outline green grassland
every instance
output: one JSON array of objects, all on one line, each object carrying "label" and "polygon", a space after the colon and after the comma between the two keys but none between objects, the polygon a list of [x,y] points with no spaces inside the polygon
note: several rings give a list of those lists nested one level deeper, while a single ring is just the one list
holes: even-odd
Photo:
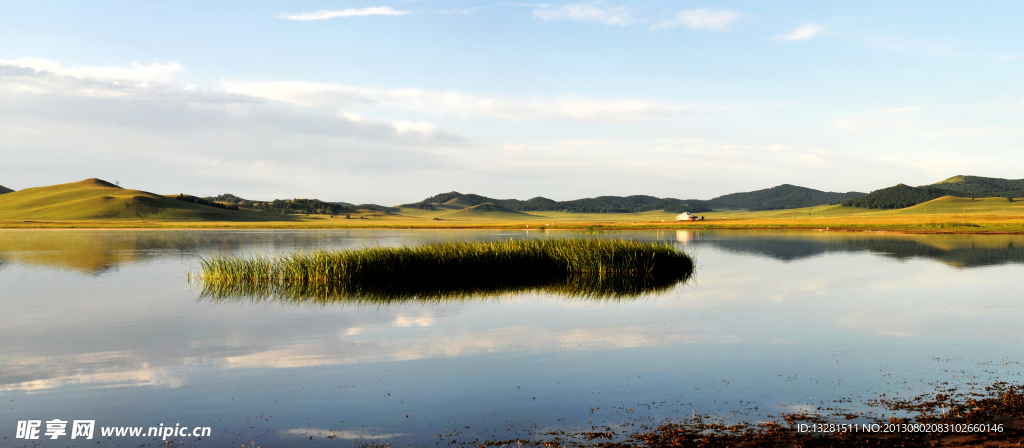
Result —
[{"label": "green grassland", "polygon": [[732,229],[874,230],[916,233],[1024,233],[1024,202],[995,197],[971,199],[947,196],[906,208],[893,210],[827,205],[793,209],[764,211],[730,210],[700,213],[706,220],[693,222],[673,222],[676,212],[650,211],[631,213],[586,213],[559,211],[540,211],[518,212],[490,203],[466,206],[455,199],[434,210],[418,208],[402,208],[383,210],[359,210],[345,215],[289,214],[249,209],[229,210],[176,200],[176,194],[165,196],[138,190],[125,189],[98,179],[89,179],[80,182],[28,189],[0,195],[0,228],[424,228],[595,229],[652,229],[675,228]]}]

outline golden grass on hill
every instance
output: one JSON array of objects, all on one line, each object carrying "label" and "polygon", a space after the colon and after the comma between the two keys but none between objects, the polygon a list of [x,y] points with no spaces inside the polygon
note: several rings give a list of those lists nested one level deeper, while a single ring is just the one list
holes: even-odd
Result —
[{"label": "golden grass on hill", "polygon": [[[103,220],[133,222],[162,221],[242,221],[267,220],[269,215],[245,211],[232,211],[185,202],[144,191],[125,189],[98,179],[88,179],[79,182],[27,189],[0,195],[0,220],[58,221],[75,220]],[[286,220],[281,217],[270,217],[275,220]]]},{"label": "golden grass on hill", "polygon": [[450,219],[512,219],[531,218],[533,215],[521,212],[509,210],[499,206],[489,203],[485,203],[446,213],[441,216]]},{"label": "golden grass on hill", "polygon": [[958,175],[949,178],[945,180],[938,182],[932,185],[937,185],[955,183],[960,183],[966,181],[967,176],[962,175]]}]

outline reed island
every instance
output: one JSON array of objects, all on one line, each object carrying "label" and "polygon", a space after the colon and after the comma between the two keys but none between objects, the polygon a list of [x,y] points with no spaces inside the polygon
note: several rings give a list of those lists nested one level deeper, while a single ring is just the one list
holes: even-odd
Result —
[{"label": "reed island", "polygon": [[350,249],[297,252],[274,256],[268,255],[239,256],[217,255],[201,261],[201,271],[196,275],[203,287],[203,296],[210,299],[240,298],[330,302],[354,300],[384,301],[414,299],[434,300],[498,295],[532,291],[556,293],[568,296],[598,298],[635,297],[669,288],[690,278],[694,268],[693,260],[688,254],[667,243],[588,238],[552,238],[548,239],[514,239],[490,242],[448,242],[400,247],[377,246]]}]

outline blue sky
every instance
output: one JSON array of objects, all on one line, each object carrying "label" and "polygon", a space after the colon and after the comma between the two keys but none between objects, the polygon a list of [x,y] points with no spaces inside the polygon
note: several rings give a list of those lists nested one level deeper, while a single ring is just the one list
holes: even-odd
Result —
[{"label": "blue sky", "polygon": [[1024,138],[1024,38],[1017,23],[1024,10],[1020,2],[988,2],[980,6],[949,2],[652,2],[528,3],[421,0],[417,1],[193,2],[6,2],[0,6],[0,157],[0,184],[17,189],[97,177],[153,192],[210,195],[228,192],[256,199],[307,197],[354,202],[403,203],[451,189],[502,198],[544,196],[560,200],[601,195],[645,194],[698,199],[790,183],[829,191],[867,191],[900,183],[923,185],[957,174],[1020,178]]}]

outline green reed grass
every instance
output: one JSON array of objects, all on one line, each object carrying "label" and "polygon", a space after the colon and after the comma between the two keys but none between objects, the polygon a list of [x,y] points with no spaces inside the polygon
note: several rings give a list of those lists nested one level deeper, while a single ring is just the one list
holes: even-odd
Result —
[{"label": "green reed grass", "polygon": [[668,244],[604,239],[529,239],[494,242],[448,242],[415,246],[392,247],[376,246],[357,249],[302,251],[279,256],[240,257],[229,255],[216,255],[209,259],[202,259],[199,279],[203,284],[203,296],[212,299],[247,297],[255,299],[276,298],[289,301],[333,301],[357,298],[373,301],[403,300],[413,298],[428,300],[444,300],[532,291],[540,291],[578,297],[595,297],[638,296],[668,288],[691,277],[693,266],[690,256]]}]

